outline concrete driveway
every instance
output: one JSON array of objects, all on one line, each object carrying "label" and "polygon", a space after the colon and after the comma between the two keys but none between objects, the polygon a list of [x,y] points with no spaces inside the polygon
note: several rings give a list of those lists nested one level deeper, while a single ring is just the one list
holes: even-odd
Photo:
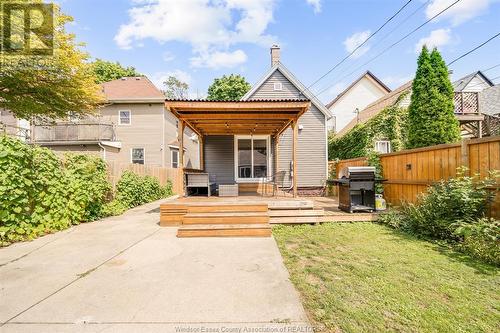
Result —
[{"label": "concrete driveway", "polygon": [[132,210],[121,216],[79,226],[26,243],[20,243],[0,250],[0,331],[7,332],[198,332],[205,330],[238,332],[242,328],[256,329],[299,328],[307,327],[307,320],[297,292],[291,284],[274,239],[270,238],[209,238],[177,239],[175,228],[159,228],[159,201]]}]

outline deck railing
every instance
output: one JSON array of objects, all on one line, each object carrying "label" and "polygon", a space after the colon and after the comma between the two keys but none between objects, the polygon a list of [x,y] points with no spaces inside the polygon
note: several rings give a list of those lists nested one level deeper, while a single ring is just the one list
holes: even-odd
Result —
[{"label": "deck railing", "polygon": [[479,104],[479,92],[455,92],[454,101],[454,111],[456,115],[478,114],[480,113]]},{"label": "deck railing", "polygon": [[0,122],[0,133],[9,136],[17,138],[23,141],[29,141],[30,139],[30,129],[16,126],[8,125]]},{"label": "deck railing", "polygon": [[96,141],[114,141],[116,140],[114,124],[96,123],[66,122],[63,123],[37,125],[33,126],[32,137],[32,142],[49,142]]}]

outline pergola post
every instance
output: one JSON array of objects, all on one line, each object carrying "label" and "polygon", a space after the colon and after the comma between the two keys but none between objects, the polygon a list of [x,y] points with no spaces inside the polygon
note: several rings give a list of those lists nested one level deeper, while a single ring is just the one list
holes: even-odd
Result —
[{"label": "pergola post", "polygon": [[297,182],[297,154],[298,136],[298,132],[297,119],[293,120],[291,124],[293,133],[293,145],[292,152],[293,174],[293,196],[295,199],[298,195]]},{"label": "pergola post", "polygon": [[204,138],[203,136],[199,136],[199,168],[202,170],[204,170]]},{"label": "pergola post", "polygon": [[184,134],[185,123],[184,120],[179,120],[178,125],[178,131],[179,153],[179,159],[178,163],[179,173],[179,182],[180,194],[182,197],[185,193],[184,184]]},{"label": "pergola post", "polygon": [[[279,171],[279,134],[278,134],[274,136],[274,171],[273,169],[275,176]],[[280,191],[279,190],[278,185],[274,185],[276,186],[276,192]],[[274,193],[274,187],[273,189],[273,195]],[[272,180],[275,181],[275,179]]]}]

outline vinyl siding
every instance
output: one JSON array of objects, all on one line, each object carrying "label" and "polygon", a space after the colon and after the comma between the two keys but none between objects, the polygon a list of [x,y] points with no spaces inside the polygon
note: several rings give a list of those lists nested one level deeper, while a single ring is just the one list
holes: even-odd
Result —
[{"label": "vinyl siding", "polygon": [[204,150],[205,164],[205,171],[211,175],[216,175],[216,184],[230,184],[235,183],[234,172],[234,136],[225,135],[219,136],[205,136]]},{"label": "vinyl siding", "polygon": [[[326,152],[326,120],[324,114],[313,105],[307,112],[303,114],[299,120],[298,124],[303,126],[303,129],[299,131],[297,154],[298,187],[311,187],[324,186],[327,177],[326,170],[326,163],[327,159]],[[277,70],[271,75],[267,81],[263,83],[248,100],[266,98],[270,99],[291,98],[304,98],[299,90]],[[292,156],[292,131],[290,127],[280,136],[279,153],[279,171],[287,171],[286,181],[289,186],[291,182],[290,176]],[[281,82],[283,87],[283,91],[274,91],[274,82]]]},{"label": "vinyl siding", "polygon": [[[145,163],[148,165],[162,166],[163,162],[165,167],[171,167],[171,152],[170,143],[177,140],[177,135],[176,118],[169,112],[165,110],[163,104],[113,104],[100,110],[102,121],[116,124],[115,128],[116,132],[116,140],[122,143],[122,147],[118,153],[106,155],[107,159],[125,163],[131,163],[131,148],[145,148]],[[190,138],[192,132],[186,129],[184,134],[185,154],[184,163],[187,168],[199,168],[198,155],[198,143]],[[118,125],[118,110],[131,110],[131,125]]]}]

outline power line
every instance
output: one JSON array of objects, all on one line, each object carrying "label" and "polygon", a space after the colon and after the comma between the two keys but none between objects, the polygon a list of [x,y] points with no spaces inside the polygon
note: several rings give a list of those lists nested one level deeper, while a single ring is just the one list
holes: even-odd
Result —
[{"label": "power line", "polygon": [[460,56],[449,63],[448,62],[447,66],[453,65],[452,64],[466,56],[470,54],[478,49],[482,47],[488,43],[495,38],[499,36],[500,36],[500,32],[497,33],[497,34],[489,38],[489,39],[477,46],[465,53]]},{"label": "power line", "polygon": [[[407,16],[392,29],[387,33],[380,39],[370,48],[373,50],[377,50],[377,47],[389,36],[396,30],[402,26],[403,25],[418,12],[430,2],[430,0],[428,0],[424,2],[412,12]],[[345,73],[350,68],[352,68],[352,66],[360,63],[360,61],[355,61],[352,65],[341,70],[336,74],[339,75]],[[379,51],[382,48],[378,48]],[[322,91],[323,88],[319,90]]]},{"label": "power line", "polygon": [[491,70],[500,66],[500,62],[499,64],[492,66],[486,69],[481,70],[482,72],[486,72]]},{"label": "power line", "polygon": [[[439,16],[459,2],[462,0],[456,0],[451,4],[429,19],[420,25],[391,45],[362,65],[358,67],[347,75],[341,78],[339,81],[351,75],[361,68],[365,66],[375,60],[400,43],[404,40]],[[319,95],[323,93],[330,88],[333,84],[320,91],[317,95]]]},{"label": "power line", "polygon": [[381,25],[376,31],[369,35],[367,39],[365,40],[352,51],[332,68],[319,78],[306,88],[308,89],[315,85],[317,83],[329,74],[351,56],[375,35],[384,27],[396,17],[406,6],[410,4],[413,0],[408,0],[401,8]]}]

